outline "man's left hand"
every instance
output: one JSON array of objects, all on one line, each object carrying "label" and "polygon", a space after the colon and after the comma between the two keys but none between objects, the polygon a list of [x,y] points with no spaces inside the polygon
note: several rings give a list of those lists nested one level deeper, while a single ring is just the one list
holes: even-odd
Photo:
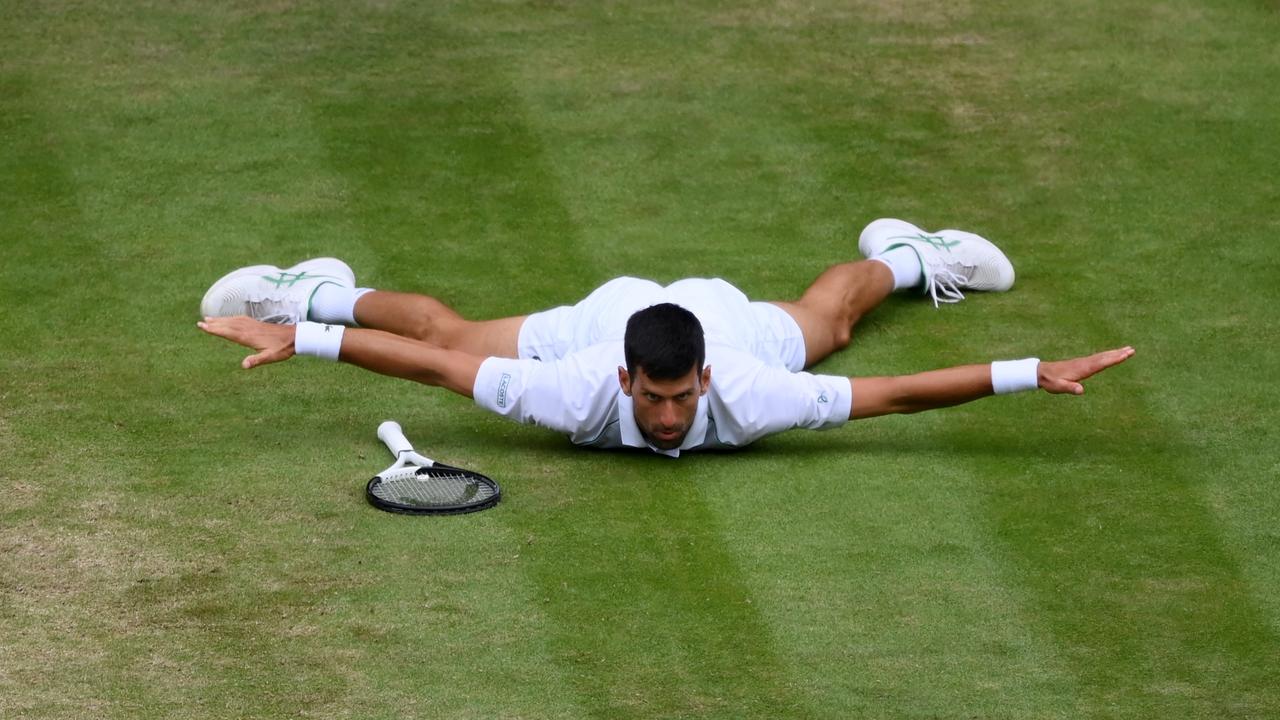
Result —
[{"label": "man's left hand", "polygon": [[234,317],[207,317],[202,321],[197,323],[197,327],[209,334],[224,338],[257,351],[255,354],[245,357],[241,364],[245,370],[262,365],[287,360],[295,354],[294,344],[296,329],[293,325],[281,325],[264,323],[245,316]]},{"label": "man's left hand", "polygon": [[1125,347],[1096,353],[1092,355],[1061,361],[1040,362],[1038,370],[1038,383],[1040,388],[1051,393],[1082,395],[1085,389],[1080,381],[1084,380],[1133,356],[1135,352],[1133,347]]}]

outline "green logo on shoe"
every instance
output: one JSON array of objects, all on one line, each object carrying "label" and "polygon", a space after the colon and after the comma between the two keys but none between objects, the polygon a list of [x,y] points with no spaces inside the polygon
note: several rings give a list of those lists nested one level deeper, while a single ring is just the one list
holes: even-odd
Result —
[{"label": "green logo on shoe", "polygon": [[888,240],[919,240],[927,243],[936,249],[949,251],[953,247],[961,243],[960,239],[948,241],[944,237],[936,235],[928,235],[922,233],[914,235],[895,236]]},{"label": "green logo on shoe", "polygon": [[262,276],[263,279],[274,284],[277,289],[282,288],[291,288],[299,282],[303,280],[322,279],[322,278],[336,280],[340,279],[334,276],[309,274],[305,271],[298,273],[290,273],[282,271],[278,275],[270,276]]},{"label": "green logo on shoe", "polygon": [[928,243],[935,248],[941,250],[947,250],[961,243],[959,240],[948,241],[944,238],[940,236],[933,236],[920,234],[918,238]]}]

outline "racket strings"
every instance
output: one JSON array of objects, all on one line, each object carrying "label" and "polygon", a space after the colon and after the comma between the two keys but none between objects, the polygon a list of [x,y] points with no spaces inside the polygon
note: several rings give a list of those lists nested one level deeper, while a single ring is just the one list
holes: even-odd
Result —
[{"label": "racket strings", "polygon": [[442,468],[412,468],[388,474],[371,488],[371,492],[383,501],[413,508],[445,508],[481,504],[493,497],[497,492],[496,486],[486,479],[470,473]]}]

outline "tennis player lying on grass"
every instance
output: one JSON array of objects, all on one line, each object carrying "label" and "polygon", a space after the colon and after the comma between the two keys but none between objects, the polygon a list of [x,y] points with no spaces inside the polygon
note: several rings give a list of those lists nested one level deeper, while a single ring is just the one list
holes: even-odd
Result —
[{"label": "tennis player lying on grass", "polygon": [[893,377],[839,377],[802,372],[848,343],[855,324],[895,290],[921,289],[937,303],[961,301],[963,290],[1006,291],[1014,284],[1014,267],[995,245],[975,234],[950,229],[930,233],[902,220],[880,219],[862,231],[858,248],[868,260],[838,264],[823,271],[797,301],[751,303],[742,292],[720,279],[687,279],[665,286],[625,276],[606,283],[576,305],[497,320],[469,321],[432,297],[357,288],[351,268],[335,258],[313,259],[287,269],[264,265],[242,268],[219,279],[202,298],[200,329],[256,350],[241,363],[247,369],[301,355],[312,355],[451,390],[500,415],[566,433],[575,444],[603,448],[645,448],[674,457],[684,450],[734,448],[791,428],[827,429],[853,419],[947,407],[994,394],[1040,389],[1053,393],[1083,394],[1081,381],[1134,355],[1130,346],[1057,362],[1030,359],[963,366]]}]

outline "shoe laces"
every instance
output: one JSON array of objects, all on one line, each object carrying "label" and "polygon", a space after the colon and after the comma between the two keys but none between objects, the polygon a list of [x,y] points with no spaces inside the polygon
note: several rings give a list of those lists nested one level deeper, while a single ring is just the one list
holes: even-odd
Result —
[{"label": "shoe laces", "polygon": [[936,308],[942,303],[958,303],[966,297],[960,289],[970,280],[974,267],[959,263],[947,263],[939,259],[928,263],[928,275],[926,279],[926,288]]},{"label": "shoe laces", "polygon": [[[951,246],[941,246],[930,237],[922,234],[913,237],[903,238],[906,242],[900,243],[914,249],[921,262],[923,272],[925,276],[924,289],[931,298],[936,309],[943,303],[958,303],[966,297],[960,289],[967,285],[975,270],[975,266],[960,262],[948,252],[944,254],[942,250]],[[890,245],[889,250],[899,245]]]}]

